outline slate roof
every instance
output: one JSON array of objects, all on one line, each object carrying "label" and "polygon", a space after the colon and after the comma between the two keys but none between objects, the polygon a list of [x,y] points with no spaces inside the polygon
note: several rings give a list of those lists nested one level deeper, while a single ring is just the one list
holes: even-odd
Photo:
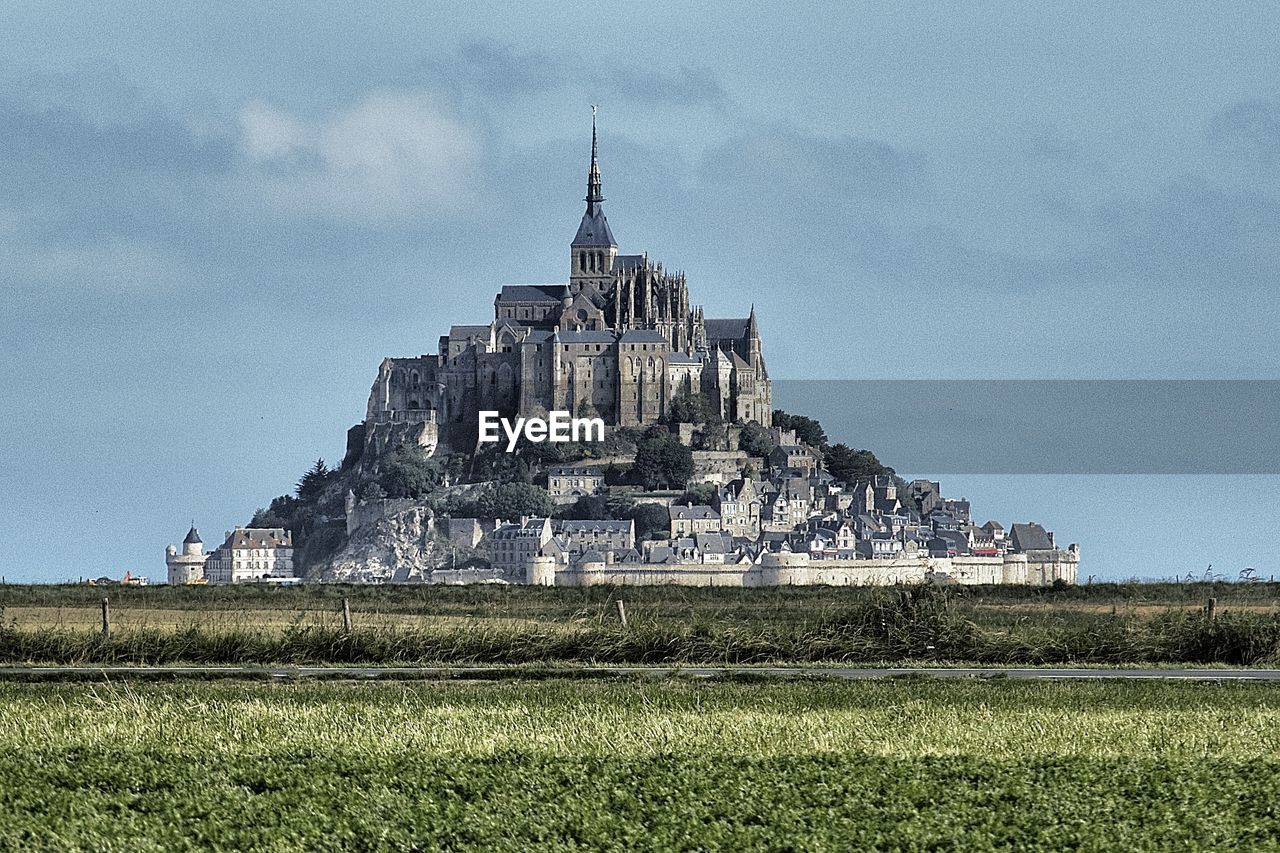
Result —
[{"label": "slate roof", "polygon": [[619,340],[622,343],[668,343],[668,339],[660,332],[656,330],[629,330],[623,334]]},{"label": "slate roof", "polygon": [[203,544],[201,539],[198,534],[196,527],[192,526],[183,541],[183,545],[198,544]]},{"label": "slate roof", "polygon": [[1011,526],[1010,538],[1015,549],[1019,551],[1040,550],[1054,550],[1054,545],[1050,540],[1047,531],[1040,525],[1036,523],[1016,523]]},{"label": "slate roof", "polygon": [[738,340],[744,338],[746,335],[749,318],[713,319],[703,319],[708,341],[725,340]]},{"label": "slate roof", "polygon": [[611,345],[618,339],[615,332],[604,330],[587,330],[573,331],[560,331],[558,337],[560,342],[573,344],[606,343]]},{"label": "slate roof", "polygon": [[449,336],[450,340],[457,340],[478,337],[488,338],[490,331],[490,326],[486,325],[454,325],[450,327]]},{"label": "slate roof", "polygon": [[588,477],[603,476],[604,472],[601,467],[594,465],[571,465],[561,465],[551,466],[548,471],[549,475],[554,476],[567,476]]},{"label": "slate roof", "polygon": [[683,353],[673,352],[667,358],[668,364],[679,365],[697,365],[701,363],[700,359]]},{"label": "slate roof", "polygon": [[695,534],[696,547],[703,553],[724,554],[732,551],[732,541],[730,536],[728,543],[722,534],[706,533]]},{"label": "slate roof", "polygon": [[544,285],[503,285],[497,301],[510,302],[560,303],[568,293],[568,285],[554,284]]},{"label": "slate roof", "polygon": [[617,245],[602,209],[598,204],[592,204],[584,214],[572,243],[572,247],[587,246],[613,246]]},{"label": "slate roof", "polygon": [[560,529],[565,534],[598,532],[605,533],[626,533],[630,531],[632,523],[630,520],[565,520],[560,522]]},{"label": "slate roof", "polygon": [[671,506],[669,509],[671,519],[690,519],[697,520],[720,519],[719,515],[712,507],[704,505],[697,505],[693,506]]},{"label": "slate roof", "polygon": [[228,536],[222,548],[241,549],[259,549],[283,547],[292,547],[292,538],[290,532],[282,528],[238,528]]}]

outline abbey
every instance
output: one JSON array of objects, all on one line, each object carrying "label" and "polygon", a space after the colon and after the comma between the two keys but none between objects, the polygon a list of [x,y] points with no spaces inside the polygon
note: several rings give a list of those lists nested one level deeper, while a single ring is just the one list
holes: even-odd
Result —
[{"label": "abbey", "polygon": [[439,340],[438,354],[384,359],[371,392],[363,433],[374,449],[410,438],[427,447],[456,426],[469,425],[473,434],[479,410],[494,410],[507,414],[534,415],[559,410],[603,419],[608,425],[643,426],[662,419],[673,399],[685,392],[703,393],[727,420],[769,423],[772,396],[754,309],[744,318],[706,319],[700,306],[691,306],[684,273],[670,272],[644,254],[620,254],[604,210],[594,118],[585,212],[570,246],[568,283],[503,286],[494,301],[494,320],[486,325],[455,325]]}]

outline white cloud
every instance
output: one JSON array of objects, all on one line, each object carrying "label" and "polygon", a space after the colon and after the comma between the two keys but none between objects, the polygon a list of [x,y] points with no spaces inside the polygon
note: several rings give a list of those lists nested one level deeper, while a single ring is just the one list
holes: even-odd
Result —
[{"label": "white cloud", "polygon": [[380,90],[369,93],[356,103],[312,123],[261,101],[253,101],[240,110],[241,149],[272,206],[300,212],[319,212],[340,220],[375,221],[425,214],[459,215],[465,212],[471,180],[481,153],[477,135],[455,118],[437,98],[423,91]]}]

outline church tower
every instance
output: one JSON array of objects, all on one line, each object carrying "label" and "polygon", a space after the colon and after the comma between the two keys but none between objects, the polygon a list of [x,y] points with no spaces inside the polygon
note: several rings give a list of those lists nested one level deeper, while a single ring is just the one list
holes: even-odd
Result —
[{"label": "church tower", "polygon": [[602,182],[597,153],[597,137],[594,105],[592,111],[592,142],[586,201],[587,207],[571,246],[571,264],[570,289],[575,296],[585,284],[592,284],[598,292],[604,292],[612,282],[614,261],[617,254],[617,246],[603,210]]}]

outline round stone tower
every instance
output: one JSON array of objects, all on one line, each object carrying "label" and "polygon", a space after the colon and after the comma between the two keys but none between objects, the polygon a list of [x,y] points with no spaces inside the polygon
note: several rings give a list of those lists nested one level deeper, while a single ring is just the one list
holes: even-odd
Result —
[{"label": "round stone tower", "polygon": [[204,566],[208,557],[203,550],[203,544],[193,524],[184,540],[183,540],[181,553],[174,545],[169,545],[166,550],[167,582],[172,585],[183,585],[195,583],[204,579]]},{"label": "round stone tower", "polygon": [[549,556],[535,556],[528,562],[526,572],[526,581],[527,585],[550,586],[555,586],[555,578],[556,558]]}]

